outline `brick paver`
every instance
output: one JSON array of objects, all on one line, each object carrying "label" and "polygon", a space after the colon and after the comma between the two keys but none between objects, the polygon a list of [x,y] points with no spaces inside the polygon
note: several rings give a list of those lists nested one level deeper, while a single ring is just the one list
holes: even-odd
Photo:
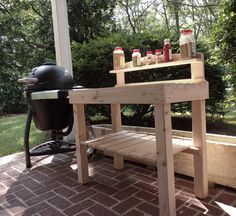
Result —
[{"label": "brick paver", "polygon": [[[159,204],[158,188],[155,169],[134,163],[126,162],[124,170],[115,170],[113,167],[113,159],[97,155],[94,159],[90,160],[89,166],[90,176],[90,182],[85,185],[80,185],[77,181],[77,170],[73,170],[76,165],[76,159],[73,153],[52,156],[32,157],[33,167],[29,170],[25,169],[23,152],[11,156],[0,158],[0,216],[15,216],[40,215],[71,216],[75,215],[88,216],[116,216],[120,215],[129,216],[153,215],[158,216]],[[202,215],[213,216],[219,216],[236,215],[236,190],[221,186],[217,186],[209,189],[209,196],[205,199],[197,199],[193,193],[193,183],[192,179],[181,176],[176,176],[175,180],[176,184],[176,197],[177,215],[186,216],[198,216]]]}]

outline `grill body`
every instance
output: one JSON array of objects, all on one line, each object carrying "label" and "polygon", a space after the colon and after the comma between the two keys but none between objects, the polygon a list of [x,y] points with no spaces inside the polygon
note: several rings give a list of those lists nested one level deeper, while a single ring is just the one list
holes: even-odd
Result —
[{"label": "grill body", "polygon": [[29,74],[29,78],[39,80],[35,83],[28,83],[26,90],[27,102],[32,113],[33,120],[36,126],[39,130],[46,131],[58,131],[64,129],[73,124],[73,116],[72,105],[69,104],[68,93],[74,86],[74,82],[72,76],[66,72],[64,68],[54,65],[43,65],[33,69],[31,73]]}]

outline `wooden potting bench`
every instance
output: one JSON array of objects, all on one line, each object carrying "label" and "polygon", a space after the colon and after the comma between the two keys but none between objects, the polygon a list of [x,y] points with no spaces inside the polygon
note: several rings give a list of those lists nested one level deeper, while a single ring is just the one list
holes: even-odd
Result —
[{"label": "wooden potting bench", "polygon": [[[208,194],[207,160],[206,135],[205,101],[208,97],[208,83],[205,79],[204,70],[204,61],[203,56],[200,52],[195,59],[185,60],[180,60],[180,54],[174,54],[172,62],[149,65],[138,67],[132,67],[132,62],[126,63],[126,69],[109,71],[116,74],[117,84],[115,87],[105,88],[73,90],[69,92],[70,103],[73,104],[76,133],[78,171],[79,183],[84,184],[89,181],[87,150],[87,146],[91,146],[100,150],[110,153],[114,158],[114,167],[117,169],[122,169],[124,165],[124,157],[136,158],[144,162],[155,164],[157,166],[159,194],[159,210],[161,216],[172,216],[176,215],[173,154],[183,151],[194,155],[194,191],[196,195],[201,198],[205,198]],[[125,131],[121,130],[121,123],[120,104],[154,104],[155,128],[155,135]],[[112,118],[112,133],[90,140],[86,140],[86,132],[84,104],[111,104]],[[191,68],[191,79],[175,80],[152,82],[125,84],[125,73],[164,67],[168,67],[182,65],[190,64]],[[182,102],[191,101],[192,105],[192,129],[193,135],[192,139],[178,139],[172,136],[171,113],[171,103]]]}]

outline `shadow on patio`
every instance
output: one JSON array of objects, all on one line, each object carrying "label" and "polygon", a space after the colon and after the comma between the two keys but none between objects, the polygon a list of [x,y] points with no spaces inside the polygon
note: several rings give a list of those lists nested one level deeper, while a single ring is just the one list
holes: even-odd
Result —
[{"label": "shadow on patio", "polygon": [[[150,215],[158,215],[158,187],[156,181],[156,171],[134,163],[126,162],[123,170],[118,171],[113,168],[113,159],[99,155],[89,163],[89,168],[91,179],[90,183],[83,185],[77,183],[76,159],[73,153],[68,154],[44,157],[33,157],[33,168],[29,171],[25,171],[24,156],[22,152],[18,154],[12,155],[0,159],[0,215],[4,216],[11,215],[31,215],[54,215],[58,216],[63,215],[96,215],[100,216],[125,215],[129,216]],[[176,183],[176,195],[177,215],[211,215],[215,216],[232,215],[236,215],[236,197],[236,190],[218,186],[213,189],[210,189],[208,198],[203,200],[197,199],[193,193],[193,183],[192,179],[177,175],[175,179]]]}]

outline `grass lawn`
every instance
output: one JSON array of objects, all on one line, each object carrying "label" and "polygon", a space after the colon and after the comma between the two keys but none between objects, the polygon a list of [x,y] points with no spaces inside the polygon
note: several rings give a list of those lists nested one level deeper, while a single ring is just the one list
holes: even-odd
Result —
[{"label": "grass lawn", "polygon": [[[23,142],[24,130],[25,128],[26,114],[22,114],[20,115],[12,115],[8,116],[0,117],[0,157],[3,156],[14,153],[19,152],[24,150]],[[235,110],[226,115],[224,121],[222,120],[215,121],[208,119],[207,124],[207,132],[210,133],[222,134],[236,136],[236,108]],[[30,138],[30,142],[31,146],[33,146],[44,142],[47,135],[47,133],[39,131],[35,127],[33,122],[31,126]],[[191,131],[191,118],[175,117],[172,118],[172,124],[174,129]],[[153,127],[154,123],[149,117],[143,121],[144,125],[141,126],[149,126]],[[100,119],[100,117],[96,117],[93,123],[96,123],[96,120]]]},{"label": "grass lawn", "polygon": [[[22,114],[20,115],[16,115],[6,116],[0,117],[0,157],[3,156],[14,153],[19,152],[24,150],[24,148],[23,141],[26,118],[26,114]],[[32,123],[31,127],[30,138],[30,142],[31,146],[42,143],[44,140],[47,134],[36,129],[33,123]]]}]

